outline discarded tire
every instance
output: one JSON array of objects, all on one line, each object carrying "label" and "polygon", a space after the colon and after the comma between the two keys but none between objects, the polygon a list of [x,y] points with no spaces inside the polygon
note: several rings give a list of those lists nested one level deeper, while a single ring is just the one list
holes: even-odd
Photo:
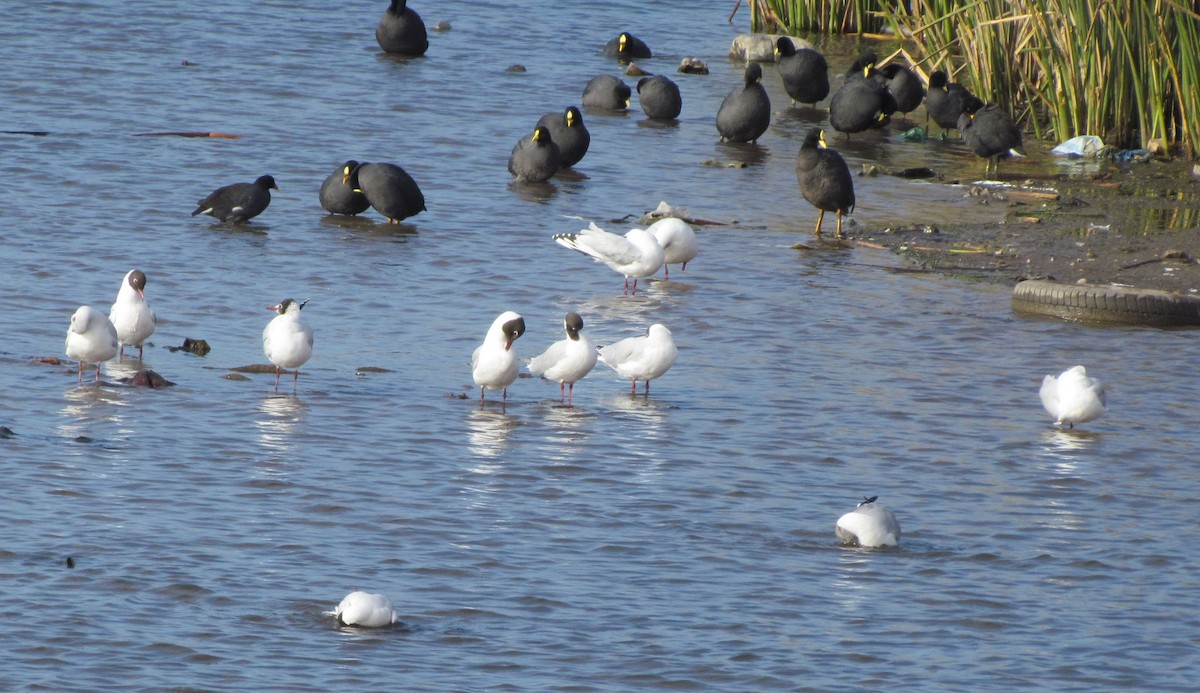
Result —
[{"label": "discarded tire", "polygon": [[1012,296],[1013,310],[1020,313],[1042,315],[1080,321],[1157,326],[1200,326],[1200,296],[1191,296],[1156,290],[1107,285],[1069,284],[1040,280],[1027,280],[1016,284]]}]

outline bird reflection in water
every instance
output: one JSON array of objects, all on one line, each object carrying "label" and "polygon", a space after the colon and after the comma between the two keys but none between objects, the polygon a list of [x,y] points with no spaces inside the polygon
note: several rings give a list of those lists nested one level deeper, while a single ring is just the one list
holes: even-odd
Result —
[{"label": "bird reflection in water", "polygon": [[479,464],[470,470],[479,473],[494,473],[499,465],[492,463],[502,459],[508,448],[508,438],[511,431],[522,424],[518,418],[509,415],[502,410],[476,409],[471,411],[467,421],[468,429],[468,443],[470,452],[479,460]]},{"label": "bird reflection in water", "polygon": [[258,430],[260,441],[263,447],[273,451],[284,452],[292,451],[296,444],[296,432],[302,422],[307,409],[302,400],[289,394],[271,393],[261,399],[258,407],[261,415],[255,420],[255,426]]}]

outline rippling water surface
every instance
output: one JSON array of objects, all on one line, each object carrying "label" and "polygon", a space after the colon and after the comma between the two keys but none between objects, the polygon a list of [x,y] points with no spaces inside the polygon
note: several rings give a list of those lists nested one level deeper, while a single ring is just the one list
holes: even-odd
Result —
[{"label": "rippling water surface", "polygon": [[[911,689],[1191,690],[1197,673],[1196,452],[1197,332],[1096,328],[1013,317],[1006,288],[896,271],[890,254],[812,244],[813,211],[797,194],[791,162],[820,111],[790,109],[773,68],[766,70],[775,123],[755,148],[717,144],[712,115],[742,71],[724,55],[747,15],[725,22],[733,3],[413,3],[429,23],[450,20],[423,60],[382,57],[371,33],[384,3],[140,1],[12,4],[0,29],[0,129],[49,131],[48,136],[2,135],[1,423],[16,434],[0,440],[0,578],[10,617],[0,637],[0,681],[10,689],[392,690]],[[677,365],[642,398],[606,369],[579,383],[572,408],[558,406],[555,384],[523,378],[510,389],[508,408],[477,406],[467,360],[493,318],[506,308],[522,312],[529,328],[516,347],[527,358],[560,337],[562,313],[576,309],[601,344],[666,323],[681,346]],[[510,148],[544,113],[575,103],[590,76],[618,71],[598,47],[622,29],[646,38],[657,54],[644,68],[673,75],[684,95],[678,124],[652,125],[640,115],[584,114],[594,142],[578,171],[546,186],[514,186],[504,168]],[[106,310],[129,267],[144,269],[160,324],[144,359],[178,386],[158,391],[121,386],[137,362],[106,364],[103,385],[77,386],[74,369],[30,360],[60,353],[70,313],[83,302]],[[615,229],[663,199],[723,224],[701,228],[702,255],[677,276],[623,297],[619,276],[549,241],[594,219]],[[430,210],[402,225],[325,217],[315,195],[322,179],[347,158],[400,163],[422,184]],[[229,368],[264,362],[259,338],[273,302],[306,297],[317,348],[295,395],[273,392],[270,375],[228,379]],[[956,187],[880,177],[859,179],[857,223],[879,225],[982,213]],[[1110,415],[1074,431],[1054,430],[1037,401],[1041,377],[1081,362],[1108,384]],[[953,143],[902,144],[894,129],[834,142],[852,161],[962,171],[981,165]],[[195,201],[216,187],[270,172],[282,188],[265,214],[241,229],[187,216]],[[863,495],[879,495],[904,525],[900,549],[870,552],[836,546],[832,524]],[[324,614],[353,588],[384,592],[396,602],[405,627],[381,632],[345,631]],[[137,133],[199,130],[240,134],[238,139],[138,138]],[[709,61],[710,76],[675,75],[674,67],[689,54]],[[210,341],[207,358],[167,350],[188,336]],[[854,46],[829,45],[835,70],[849,64]],[[1015,169],[1051,165],[1036,154]]]}]

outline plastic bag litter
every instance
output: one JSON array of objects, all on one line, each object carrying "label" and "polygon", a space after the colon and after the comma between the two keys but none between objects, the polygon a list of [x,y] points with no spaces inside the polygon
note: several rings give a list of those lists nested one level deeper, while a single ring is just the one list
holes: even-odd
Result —
[{"label": "plastic bag litter", "polygon": [[1101,138],[1094,135],[1084,135],[1068,139],[1052,149],[1052,153],[1057,155],[1079,157],[1095,157],[1100,155],[1105,146]]}]

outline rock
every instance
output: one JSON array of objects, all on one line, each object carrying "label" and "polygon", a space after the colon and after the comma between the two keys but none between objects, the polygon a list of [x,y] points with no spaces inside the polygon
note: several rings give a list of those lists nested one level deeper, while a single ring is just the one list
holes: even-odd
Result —
[{"label": "rock", "polygon": [[518,64],[514,64],[505,69],[506,72],[515,73],[523,73],[527,71],[524,65]]},{"label": "rock", "polygon": [[[738,36],[733,40],[729,53],[730,59],[748,62],[775,62],[774,52],[776,43],[781,35],[777,34],[743,34]],[[809,42],[793,37],[788,37],[797,49],[814,47]]]},{"label": "rock", "polygon": [[443,32],[451,30],[451,23],[446,20],[441,20],[432,25],[432,30],[438,32]]},{"label": "rock", "polygon": [[154,371],[148,370],[138,370],[127,382],[132,387],[138,387],[157,388],[174,386],[175,384]]},{"label": "rock", "polygon": [[10,438],[16,435],[14,431],[6,426],[0,426],[0,438]]},{"label": "rock", "polygon": [[635,63],[630,63],[624,73],[626,76],[637,77],[650,75],[651,73],[647,72]]},{"label": "rock", "polygon": [[707,65],[702,59],[695,57],[686,57],[682,59],[678,68],[678,72],[690,74],[709,74],[709,69]]},{"label": "rock", "polygon": [[186,338],[181,346],[173,346],[165,347],[170,351],[174,352],[181,351],[185,351],[202,357],[207,355],[212,349],[205,340],[199,340],[190,338]]}]

